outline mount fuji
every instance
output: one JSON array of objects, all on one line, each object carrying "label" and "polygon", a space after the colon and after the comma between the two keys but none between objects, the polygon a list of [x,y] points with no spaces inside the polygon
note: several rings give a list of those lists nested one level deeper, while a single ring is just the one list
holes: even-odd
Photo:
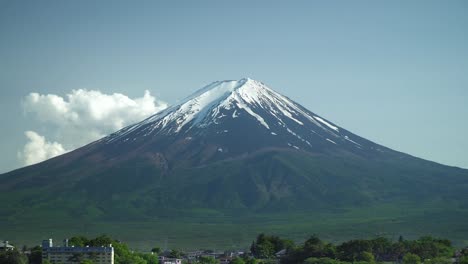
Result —
[{"label": "mount fuji", "polygon": [[[459,220],[468,216],[468,171],[431,162],[387,148],[363,138],[310,111],[287,97],[276,92],[261,82],[247,78],[239,80],[215,82],[197,91],[177,104],[148,118],[76,150],[40,163],[0,175],[0,199],[10,201],[0,207],[0,214],[6,224],[23,228],[28,221],[40,223],[51,216],[64,224],[76,221],[89,223],[127,223],[169,220],[174,223],[202,223],[220,220],[223,226],[228,221],[232,230],[239,230],[239,226],[260,224],[264,230],[286,230],[290,233],[317,232],[317,228],[338,236],[349,237],[356,234],[348,231],[350,225],[359,234],[369,235],[384,231],[403,233],[414,236],[427,233],[448,234],[455,239],[468,233],[468,223]],[[344,219],[329,226],[315,220],[325,217]],[[170,232],[174,236],[190,236],[190,231],[179,235],[180,226],[157,232]],[[301,215],[300,221],[284,220],[289,215]],[[66,233],[73,229],[70,224],[60,228]],[[265,214],[269,222],[279,220],[269,227],[265,224]],[[203,217],[209,214],[210,221]]]}]

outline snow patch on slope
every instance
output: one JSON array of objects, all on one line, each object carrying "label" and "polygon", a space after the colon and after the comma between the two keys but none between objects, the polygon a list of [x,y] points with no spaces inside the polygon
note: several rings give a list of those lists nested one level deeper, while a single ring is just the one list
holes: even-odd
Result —
[{"label": "snow patch on slope", "polygon": [[317,116],[314,116],[314,118],[323,124],[336,131],[339,132],[339,131],[338,127],[334,126],[323,119]]}]

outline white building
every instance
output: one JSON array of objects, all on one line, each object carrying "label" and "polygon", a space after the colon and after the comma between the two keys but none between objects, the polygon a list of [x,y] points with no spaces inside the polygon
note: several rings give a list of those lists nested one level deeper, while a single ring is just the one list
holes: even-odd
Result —
[{"label": "white building", "polygon": [[6,241],[0,242],[0,251],[9,251],[14,249],[14,246],[10,245],[8,241],[4,240]]},{"label": "white building", "polygon": [[58,246],[54,247],[52,239],[42,241],[42,261],[47,260],[55,264],[72,264],[79,263],[86,259],[92,260],[95,264],[114,264],[114,249],[111,245],[104,247],[76,247],[68,245],[68,240],[65,240],[64,246]]}]

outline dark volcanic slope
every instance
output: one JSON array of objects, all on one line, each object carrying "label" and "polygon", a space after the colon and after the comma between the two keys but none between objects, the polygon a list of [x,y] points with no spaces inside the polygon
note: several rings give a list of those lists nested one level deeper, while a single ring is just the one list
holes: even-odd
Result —
[{"label": "dark volcanic slope", "polygon": [[1,175],[0,192],[12,202],[0,206],[0,215],[12,219],[59,211],[59,218],[66,217],[102,219],[123,218],[143,219],[156,216],[162,212],[157,209],[190,211],[194,208],[207,208],[224,211],[230,210],[286,212],[292,210],[313,210],[317,212],[340,208],[359,208],[384,204],[435,204],[465,210],[468,206],[468,174],[466,170],[445,166],[413,157],[379,145],[358,136],[313,113],[286,97],[251,79],[216,82],[198,91],[178,104],[145,120],[74,151],[38,164]]}]

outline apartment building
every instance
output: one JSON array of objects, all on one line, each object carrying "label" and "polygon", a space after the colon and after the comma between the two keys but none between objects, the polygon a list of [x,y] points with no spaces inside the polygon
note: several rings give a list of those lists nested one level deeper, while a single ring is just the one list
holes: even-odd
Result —
[{"label": "apartment building", "polygon": [[63,246],[53,246],[53,242],[51,238],[42,242],[42,261],[47,260],[54,264],[75,264],[80,262],[86,259],[92,260],[96,264],[114,264],[114,249],[112,245],[100,247],[76,247],[68,245],[68,240],[65,240]]}]

